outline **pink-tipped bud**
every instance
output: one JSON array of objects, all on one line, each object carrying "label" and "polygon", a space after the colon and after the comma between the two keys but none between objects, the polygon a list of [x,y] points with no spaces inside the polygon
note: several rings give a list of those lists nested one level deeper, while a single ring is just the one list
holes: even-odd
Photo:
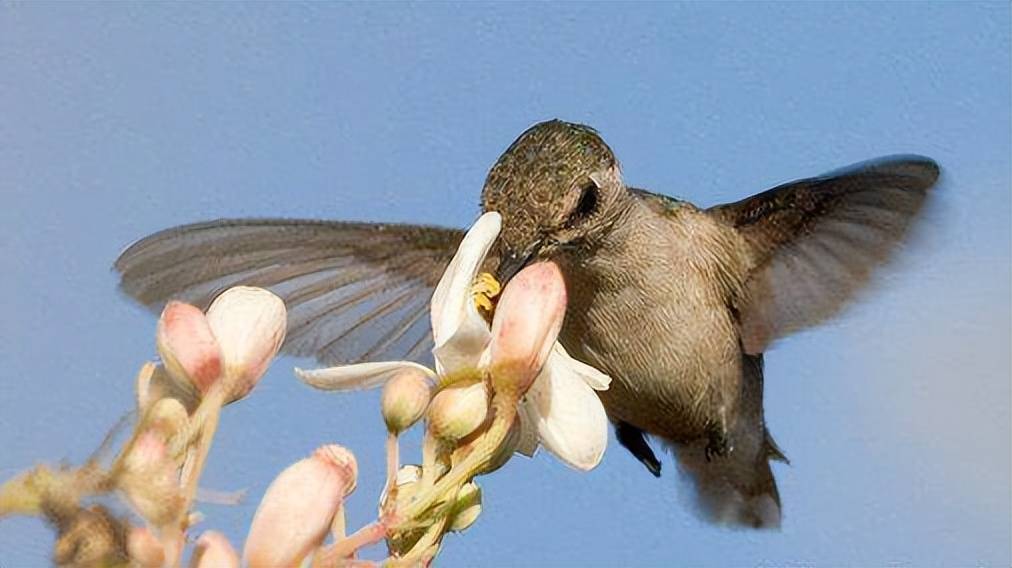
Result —
[{"label": "pink-tipped bud", "polygon": [[237,553],[224,535],[215,531],[205,531],[197,541],[190,562],[190,568],[239,568],[240,560]]},{"label": "pink-tipped bud", "polygon": [[330,445],[319,448],[312,456],[287,467],[270,485],[254,516],[245,545],[243,559],[250,568],[296,566],[322,543],[346,495],[354,489],[357,477],[357,463],[352,453],[340,446]]},{"label": "pink-tipped bud", "polygon": [[184,429],[189,421],[189,417],[187,411],[181,402],[173,398],[163,398],[154,403],[149,413],[148,418],[151,428],[155,429],[162,434],[165,440],[169,439],[177,433]]},{"label": "pink-tipped bud", "polygon": [[156,339],[156,346],[170,377],[178,384],[185,385],[202,393],[206,393],[210,386],[219,378],[222,368],[222,358],[219,345],[204,313],[194,306],[173,300],[167,304],[162,313],[157,326]]},{"label": "pink-tipped bud", "polygon": [[237,400],[247,395],[262,377],[271,361],[277,354],[284,340],[287,322],[287,313],[284,303],[279,297],[267,290],[253,287],[239,286],[226,290],[213,301],[206,314],[208,323],[221,349],[224,373],[231,384],[230,400]]},{"label": "pink-tipped bud", "polygon": [[544,365],[555,343],[563,322],[567,300],[565,283],[558,267],[553,262],[540,262],[526,267],[510,280],[498,302],[492,324],[489,366],[492,374],[493,387],[496,392],[509,393],[519,398],[528,390]]},{"label": "pink-tipped bud", "polygon": [[166,439],[162,432],[154,428],[150,428],[139,434],[128,454],[124,459],[123,464],[127,471],[134,473],[150,472],[167,468],[169,463],[169,457]]},{"label": "pink-tipped bud", "polygon": [[451,521],[448,530],[456,532],[461,532],[470,527],[477,519],[481,512],[482,506],[482,495],[480,487],[473,481],[466,484],[458,491],[456,501],[450,513]]},{"label": "pink-tipped bud", "polygon": [[131,565],[147,567],[158,567],[163,565],[165,561],[165,551],[161,542],[153,535],[149,529],[142,527],[133,527],[129,529],[127,537],[127,551],[131,561]]},{"label": "pink-tipped bud", "polygon": [[394,434],[398,434],[414,425],[424,414],[432,397],[433,384],[430,378],[420,370],[408,368],[399,372],[385,384],[382,395],[381,404],[382,412],[388,431]]},{"label": "pink-tipped bud", "polygon": [[489,403],[488,391],[484,382],[479,382],[466,386],[452,386],[439,391],[432,400],[428,410],[429,429],[433,436],[444,441],[454,442],[467,436],[479,428],[485,421],[488,415]]},{"label": "pink-tipped bud", "polygon": [[177,471],[178,465],[170,458],[164,434],[154,427],[147,429],[137,437],[123,463],[123,469],[117,480],[117,484],[140,515],[147,521],[156,525],[163,525],[177,515],[183,501],[179,491]]}]

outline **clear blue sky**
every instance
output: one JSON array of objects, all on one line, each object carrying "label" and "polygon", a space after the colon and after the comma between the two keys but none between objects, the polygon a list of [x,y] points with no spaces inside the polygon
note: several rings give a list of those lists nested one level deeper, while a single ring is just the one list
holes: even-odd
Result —
[{"label": "clear blue sky", "polygon": [[[485,512],[468,534],[447,538],[441,565],[948,565],[1010,565],[1010,11],[1007,3],[591,5],[85,4],[1,3],[0,16],[0,478],[40,461],[81,461],[132,402],[132,379],[139,363],[154,356],[154,318],[119,294],[109,265],[130,241],[171,225],[227,216],[282,216],[469,224],[475,217],[483,176],[502,150],[531,123],[553,117],[593,124],[616,151],[629,183],[707,204],[733,200],[780,183],[883,154],[910,152],[933,156],[946,174],[917,237],[859,304],[831,324],[780,343],[767,357],[767,418],[793,465],[776,465],[784,506],[783,531],[759,534],[714,528],[696,521],[671,462],[657,481],[614,443],[599,469],[581,476],[545,456],[518,460],[485,481]],[[227,410],[203,484],[216,490],[249,489],[251,498],[240,507],[205,506],[206,526],[223,529],[239,545],[259,497],[276,472],[322,443],[341,442],[357,453],[363,478],[350,504],[350,522],[358,526],[373,517],[381,480],[383,431],[376,394],[325,395],[296,383],[290,368],[310,362],[282,357],[251,398]],[[0,567],[46,565],[51,534],[38,520],[0,520]]]}]

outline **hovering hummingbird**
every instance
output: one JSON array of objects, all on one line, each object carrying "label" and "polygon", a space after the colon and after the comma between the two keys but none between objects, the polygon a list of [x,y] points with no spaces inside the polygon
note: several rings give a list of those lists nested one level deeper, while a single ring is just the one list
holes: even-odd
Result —
[{"label": "hovering hummingbird", "polygon": [[[570,354],[612,376],[611,388],[599,393],[621,443],[657,477],[662,468],[646,437],[658,438],[673,450],[683,471],[694,480],[701,510],[713,522],[756,527],[778,527],[782,508],[769,460],[787,460],[766,429],[763,412],[763,353],[777,339],[830,318],[846,305],[903,237],[940,173],[936,162],[920,156],[886,157],[813,178],[787,183],[738,202],[707,208],[624,185],[616,156],[594,129],[553,119],[530,127],[502,154],[489,173],[481,195],[481,208],[501,213],[504,227],[488,262],[503,283],[528,263],[549,258],[562,268],[570,299],[560,340]],[[125,292],[155,310],[173,297],[204,306],[221,290],[240,283],[270,288],[284,298],[290,313],[285,352],[334,364],[381,358],[426,358],[432,343],[426,312],[431,293],[462,238],[463,230],[429,226],[286,219],[237,219],[193,224],[161,231],[130,246],[115,263]]]}]

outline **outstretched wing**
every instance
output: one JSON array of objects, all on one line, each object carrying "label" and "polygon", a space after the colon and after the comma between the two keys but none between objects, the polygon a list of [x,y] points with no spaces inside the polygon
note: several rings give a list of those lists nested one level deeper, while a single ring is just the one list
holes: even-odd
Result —
[{"label": "outstretched wing", "polygon": [[168,229],[142,239],[123,251],[114,266],[122,274],[121,289],[156,312],[170,299],[179,299],[205,308],[218,293],[236,284],[269,288],[284,299],[289,312],[288,331],[283,350],[294,355],[315,357],[325,365],[374,359],[405,358],[425,361],[430,357],[431,341],[428,307],[432,292],[463,236],[462,230],[423,226],[274,219],[240,219],[205,222]]},{"label": "outstretched wing", "polygon": [[873,268],[886,260],[907,231],[939,175],[939,168],[933,160],[919,156],[895,156],[858,164],[820,177],[788,183],[738,202],[714,207],[707,212],[739,230],[750,246],[754,267],[747,282],[745,295],[738,304],[743,343],[748,353],[759,354],[774,340],[822,321],[836,314],[867,281]]}]

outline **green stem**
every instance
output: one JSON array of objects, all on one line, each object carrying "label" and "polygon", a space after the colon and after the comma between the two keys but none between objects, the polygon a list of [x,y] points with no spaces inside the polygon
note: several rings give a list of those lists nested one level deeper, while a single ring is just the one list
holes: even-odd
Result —
[{"label": "green stem", "polygon": [[419,490],[423,491],[431,487],[445,472],[448,468],[448,456],[444,443],[426,431],[423,439],[422,456],[422,473],[420,481]]},{"label": "green stem", "polygon": [[[451,488],[458,487],[469,480],[494,457],[496,451],[505,439],[516,417],[517,412],[515,400],[497,395],[492,399],[492,407],[495,413],[489,429],[476,444],[472,452],[428,489],[419,494],[411,503],[398,513],[398,525],[412,521],[424,513],[440,500],[444,499]],[[398,529],[396,524],[393,529]]]},{"label": "green stem", "polygon": [[438,544],[445,533],[445,528],[450,519],[449,514],[444,514],[426,530],[408,553],[398,559],[398,564],[406,566],[415,566],[424,564],[424,557],[434,545]]},{"label": "green stem", "polygon": [[467,368],[462,370],[458,370],[452,373],[437,376],[435,392],[437,392],[446,388],[463,383],[482,380],[482,372],[477,368]]}]

